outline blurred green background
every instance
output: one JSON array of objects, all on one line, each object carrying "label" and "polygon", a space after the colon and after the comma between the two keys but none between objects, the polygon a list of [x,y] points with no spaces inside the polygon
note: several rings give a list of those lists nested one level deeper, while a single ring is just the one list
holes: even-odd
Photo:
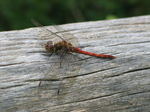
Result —
[{"label": "blurred green background", "polygon": [[78,22],[89,21],[104,20],[118,18],[122,18],[129,17],[146,15],[150,14],[150,0],[0,0],[0,31],[4,31],[21,29],[32,27],[34,26],[32,22],[31,21],[32,18],[44,25],[49,25],[53,23],[56,24],[61,24]]}]

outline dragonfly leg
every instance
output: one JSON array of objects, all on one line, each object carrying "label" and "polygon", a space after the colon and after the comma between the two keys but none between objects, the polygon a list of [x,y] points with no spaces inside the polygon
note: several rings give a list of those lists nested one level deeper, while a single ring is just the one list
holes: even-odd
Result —
[{"label": "dragonfly leg", "polygon": [[38,86],[40,86],[42,82],[43,81],[40,81]]},{"label": "dragonfly leg", "polygon": [[57,94],[59,95],[62,84],[62,83],[63,78],[59,79],[59,81],[61,81],[59,84]]}]

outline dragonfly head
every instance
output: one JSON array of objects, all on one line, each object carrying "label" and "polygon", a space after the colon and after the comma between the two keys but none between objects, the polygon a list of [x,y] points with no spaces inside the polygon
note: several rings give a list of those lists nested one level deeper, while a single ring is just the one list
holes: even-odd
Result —
[{"label": "dragonfly head", "polygon": [[54,50],[54,46],[52,41],[48,41],[45,45],[46,46],[44,46],[47,51],[49,52],[53,52]]}]

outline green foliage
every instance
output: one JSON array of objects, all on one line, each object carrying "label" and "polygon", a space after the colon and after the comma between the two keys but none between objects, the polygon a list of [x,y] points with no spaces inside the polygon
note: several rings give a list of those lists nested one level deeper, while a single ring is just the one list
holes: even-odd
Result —
[{"label": "green foliage", "polygon": [[35,26],[29,21],[33,18],[41,23],[41,24],[46,25],[53,24],[51,23],[57,24],[61,24],[75,22],[89,21],[102,20],[108,19],[121,18],[135,16],[146,15],[150,14],[150,10],[149,6],[150,2],[149,0],[99,0],[1,0],[0,3],[0,11],[1,9],[0,16],[0,30],[11,30],[27,28]]}]

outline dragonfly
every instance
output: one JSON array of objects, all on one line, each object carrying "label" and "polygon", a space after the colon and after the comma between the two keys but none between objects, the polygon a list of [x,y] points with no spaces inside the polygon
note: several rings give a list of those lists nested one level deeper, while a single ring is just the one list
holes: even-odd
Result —
[{"label": "dragonfly", "polygon": [[[66,62],[65,59],[67,59],[66,57],[63,61],[63,58],[61,58],[67,56],[63,54],[72,53],[76,53],[92,56],[100,58],[115,59],[116,57],[111,55],[101,54],[94,53],[82,50],[79,48],[75,46],[80,46],[79,42],[78,41],[74,36],[74,35],[68,32],[64,32],[65,30],[59,26],[54,25],[54,27],[59,34],[60,31],[61,35],[61,36],[56,33],[57,32],[52,32],[52,31],[48,29],[43,27],[43,25],[42,25],[36,21],[32,19],[33,24],[39,27],[47,34],[49,33],[50,38],[56,37],[58,39],[59,37],[59,41],[54,43],[54,42],[50,40],[51,41],[47,41],[44,45],[44,47],[46,51],[52,53],[49,55],[52,55],[54,53],[59,53],[61,60],[60,58],[61,62],[60,60],[60,65],[65,65],[64,62]],[[58,90],[57,94],[59,94],[60,90],[61,87],[59,87]],[[39,87],[41,85],[42,81],[40,81],[39,83]],[[58,79],[60,80],[64,79],[62,78]],[[68,60],[72,59],[70,58],[68,58]],[[45,73],[48,74],[48,73],[49,72]],[[61,84],[59,85],[61,86]]]}]

